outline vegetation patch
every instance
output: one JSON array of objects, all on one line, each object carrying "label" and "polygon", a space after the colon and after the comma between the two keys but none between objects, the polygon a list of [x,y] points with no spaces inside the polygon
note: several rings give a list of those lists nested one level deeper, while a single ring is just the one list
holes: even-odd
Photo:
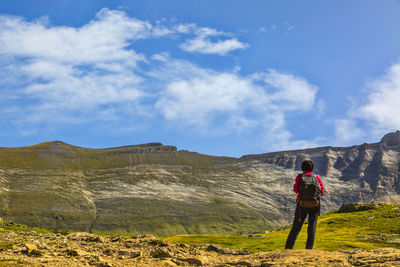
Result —
[{"label": "vegetation patch", "polygon": [[[52,229],[48,229],[36,227],[32,227],[22,224],[21,224],[6,220],[0,218],[0,232],[4,231],[23,232],[28,232],[44,234],[47,233],[52,233],[57,234],[66,235],[70,233],[70,231],[58,230]],[[2,247],[2,242],[8,242],[6,241],[1,241],[0,244],[0,251]]]},{"label": "vegetation patch", "polygon": [[[344,213],[340,210],[324,214],[319,217],[314,248],[319,249],[332,251],[353,248],[374,249],[386,247],[400,248],[400,205],[396,204],[372,203],[355,203],[353,209],[357,211]],[[269,233],[254,235],[182,235],[169,237],[162,239],[167,242],[194,244],[215,244],[224,247],[228,247],[245,249],[251,252],[279,250],[284,249],[286,240],[290,230],[290,226]],[[295,249],[304,249],[307,237],[307,222],[306,222],[295,244]]]},{"label": "vegetation patch", "polygon": [[15,243],[7,240],[1,240],[0,243],[0,251],[7,250],[7,249],[11,249],[13,246],[14,244]]}]

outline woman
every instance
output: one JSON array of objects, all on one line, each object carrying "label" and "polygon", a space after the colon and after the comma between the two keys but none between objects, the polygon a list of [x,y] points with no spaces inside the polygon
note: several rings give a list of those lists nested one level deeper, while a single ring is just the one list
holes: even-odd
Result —
[{"label": "woman", "polygon": [[[308,234],[306,246],[306,249],[312,249],[314,244],[315,235],[317,223],[318,216],[320,213],[320,201],[319,197],[324,195],[324,188],[321,180],[318,176],[311,174],[314,168],[314,164],[312,160],[304,160],[301,165],[303,173],[298,175],[296,178],[293,191],[298,194],[297,197],[297,203],[293,225],[286,242],[285,249],[292,249],[299,234],[304,221],[308,214],[308,227],[307,232]],[[314,199],[315,197],[314,206],[309,200],[302,200],[303,196],[310,193],[310,189],[314,186],[308,186],[314,184],[316,185],[313,187],[317,190]],[[303,204],[303,202],[308,202],[312,204],[309,205]]]}]

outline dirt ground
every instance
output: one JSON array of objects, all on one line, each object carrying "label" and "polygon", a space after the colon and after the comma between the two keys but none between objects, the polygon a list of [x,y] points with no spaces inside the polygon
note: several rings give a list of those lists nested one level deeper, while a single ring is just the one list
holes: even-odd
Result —
[{"label": "dirt ground", "polygon": [[164,243],[152,235],[147,235],[126,237],[114,236],[101,236],[85,233],[76,233],[65,235],[49,233],[45,234],[39,234],[34,232],[24,233],[18,233],[11,231],[2,231],[0,235],[0,266],[97,266],[101,267],[112,266],[400,266],[400,250],[389,248],[370,251],[359,249],[346,250],[333,252],[317,250],[283,250],[267,252],[251,253],[242,250],[228,249],[212,245],[192,245]]}]

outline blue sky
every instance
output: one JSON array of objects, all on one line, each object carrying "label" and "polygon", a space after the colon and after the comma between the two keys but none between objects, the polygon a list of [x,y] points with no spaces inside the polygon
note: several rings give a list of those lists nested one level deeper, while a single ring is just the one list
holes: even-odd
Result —
[{"label": "blue sky", "polygon": [[400,129],[400,27],[400,0],[277,1],[189,1],[100,1],[27,1],[0,1],[0,147],[25,146],[47,141],[60,140],[78,146],[98,148],[153,142],[158,142],[201,153],[231,156],[322,146],[344,146],[378,141],[385,133]]}]

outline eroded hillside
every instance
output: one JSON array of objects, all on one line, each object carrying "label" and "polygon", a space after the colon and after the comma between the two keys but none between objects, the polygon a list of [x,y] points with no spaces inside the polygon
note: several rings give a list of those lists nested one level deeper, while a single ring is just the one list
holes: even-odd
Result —
[{"label": "eroded hillside", "polygon": [[245,156],[238,158],[209,156],[187,151],[177,151],[176,147],[155,143],[106,149],[91,149],[76,147],[60,142],[51,142],[23,148],[0,148],[0,217],[35,226],[93,232],[150,233],[163,236],[187,233],[236,233],[261,232],[287,223],[292,219],[296,196],[292,192],[293,181],[303,159],[312,158],[316,164],[315,173],[320,175],[326,189],[322,207],[324,212],[334,209],[347,202],[378,200],[390,202],[399,202],[400,189],[399,176],[400,131],[385,136],[380,143],[342,148],[328,147]]}]

